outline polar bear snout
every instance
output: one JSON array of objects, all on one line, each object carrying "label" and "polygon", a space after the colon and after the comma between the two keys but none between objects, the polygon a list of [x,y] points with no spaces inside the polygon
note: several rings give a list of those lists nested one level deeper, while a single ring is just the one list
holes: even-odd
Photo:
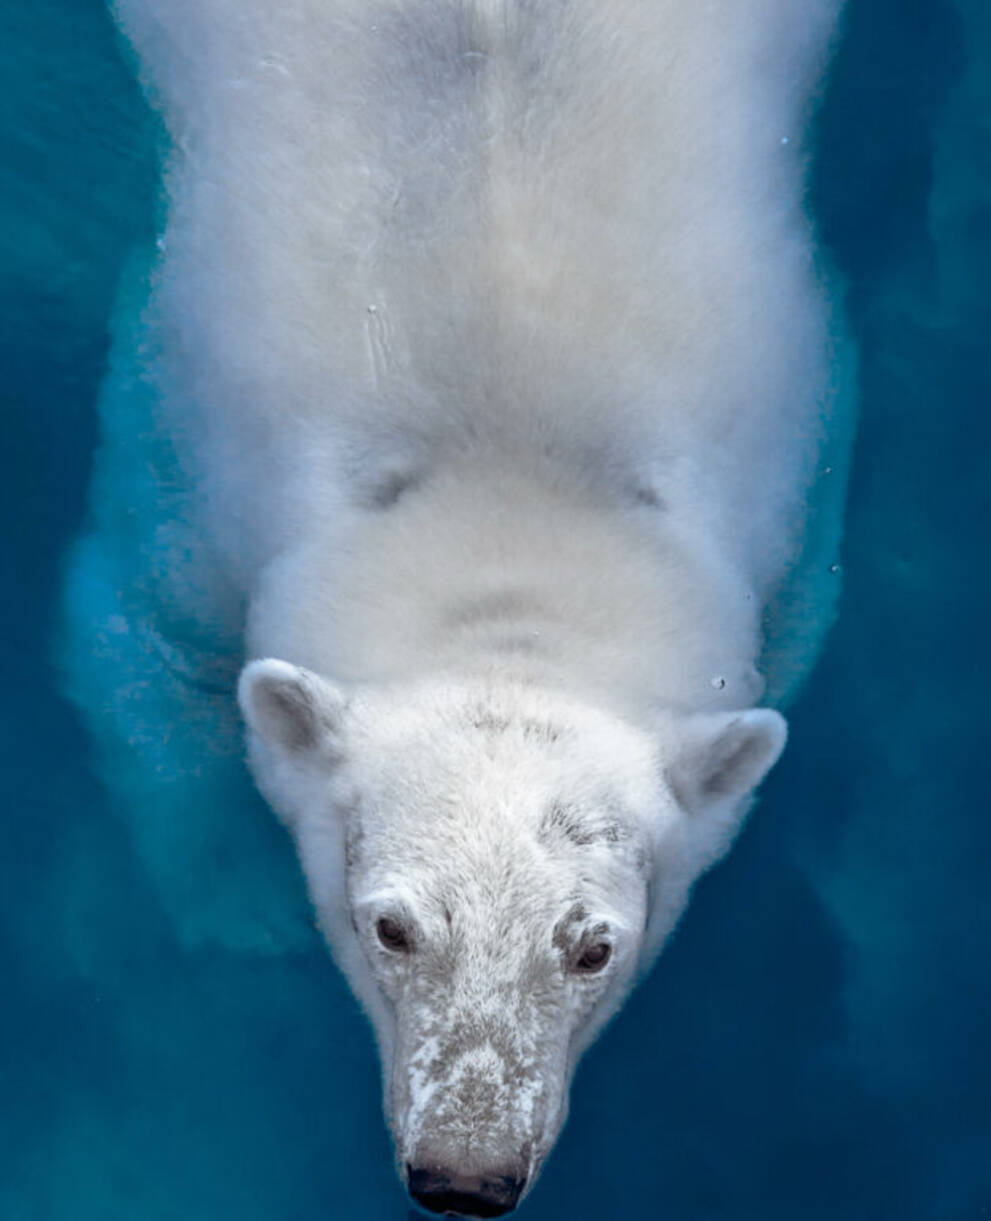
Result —
[{"label": "polar bear snout", "polygon": [[517,1164],[492,1167],[482,1172],[468,1172],[452,1169],[444,1163],[450,1159],[440,1158],[434,1153],[427,1164],[407,1165],[407,1184],[410,1195],[426,1210],[433,1213],[482,1218],[502,1216],[515,1208],[525,1188],[527,1179],[527,1162],[521,1158]]},{"label": "polar bear snout", "polygon": [[[553,1054],[537,1055],[537,1033],[522,1019],[515,1032],[528,1046],[528,1054],[510,1054],[504,1044],[509,1035],[510,1023],[475,1045],[463,1022],[456,1023],[448,1038],[438,1038],[434,1031],[424,1038],[413,1032],[413,1052],[399,1072],[401,1100],[395,1125],[400,1168],[412,1198],[429,1211],[474,1217],[496,1217],[513,1210],[529,1187],[554,1133],[553,1119],[562,1108],[552,1103],[553,1094],[565,1088],[564,1067]],[[416,1021],[406,1012],[406,1029]],[[400,1065],[407,1058],[399,1051]]]}]

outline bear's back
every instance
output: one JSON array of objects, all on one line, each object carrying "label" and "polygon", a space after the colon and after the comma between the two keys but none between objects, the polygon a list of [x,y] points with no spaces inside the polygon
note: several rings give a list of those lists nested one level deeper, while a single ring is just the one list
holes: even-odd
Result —
[{"label": "bear's back", "polygon": [[764,0],[745,6],[726,0],[516,0],[306,0],[293,6],[230,0],[122,0],[120,11],[165,108],[177,149],[169,177],[173,208],[157,300],[167,400],[182,414],[188,465],[226,517],[235,505],[262,557],[283,545],[291,524],[333,512],[353,476],[359,488],[377,480],[375,466],[404,468],[452,448],[544,448],[586,465],[600,454],[603,470],[700,519],[760,579],[772,579],[786,559],[825,401],[826,322],[801,199],[801,118],[835,4]]}]

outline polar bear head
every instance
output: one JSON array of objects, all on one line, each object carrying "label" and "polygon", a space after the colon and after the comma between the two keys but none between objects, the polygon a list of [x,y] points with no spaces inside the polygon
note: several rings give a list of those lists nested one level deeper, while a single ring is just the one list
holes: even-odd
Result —
[{"label": "polar bear head", "polygon": [[395,1138],[399,1172],[420,1204],[436,1212],[492,1217],[510,1211],[531,1185],[565,1118],[569,1084],[576,1062],[659,948],[683,907],[694,878],[726,849],[752,792],[783,748],[786,727],[777,712],[757,710],[688,717],[658,716],[648,730],[565,695],[515,683],[437,681],[344,691],[315,673],[268,659],[247,665],[238,688],[256,781],[293,836],[322,930],[374,1024],[384,1068],[385,1107]]}]

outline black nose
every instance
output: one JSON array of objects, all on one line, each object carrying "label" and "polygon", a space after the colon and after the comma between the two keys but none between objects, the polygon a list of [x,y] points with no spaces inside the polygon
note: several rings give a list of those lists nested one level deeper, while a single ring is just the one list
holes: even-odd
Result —
[{"label": "black nose", "polygon": [[462,1173],[438,1168],[418,1168],[408,1165],[407,1169],[409,1193],[422,1207],[433,1213],[476,1218],[488,1218],[502,1216],[515,1208],[526,1183],[525,1177],[495,1172],[484,1174]]}]

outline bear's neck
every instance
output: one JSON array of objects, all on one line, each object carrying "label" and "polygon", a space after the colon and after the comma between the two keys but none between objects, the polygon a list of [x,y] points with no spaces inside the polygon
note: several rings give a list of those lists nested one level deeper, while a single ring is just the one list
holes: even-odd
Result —
[{"label": "bear's neck", "polygon": [[610,499],[571,482],[530,479],[510,469],[455,471],[410,488],[389,509],[356,511],[304,546],[287,552],[266,569],[249,614],[248,653],[282,658],[342,683],[390,683],[436,676],[517,680],[561,688],[635,715],[658,705],[687,711],[748,706],[760,697],[761,683],[755,667],[760,607],[744,581],[659,508]]}]

